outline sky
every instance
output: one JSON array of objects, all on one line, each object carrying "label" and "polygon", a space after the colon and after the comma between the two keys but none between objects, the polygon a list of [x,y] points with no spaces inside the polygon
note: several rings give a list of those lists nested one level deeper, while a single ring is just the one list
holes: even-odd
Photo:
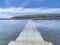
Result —
[{"label": "sky", "polygon": [[9,17],[17,15],[21,15],[30,14],[41,14],[54,13],[60,13],[60,0],[0,0],[0,17]]}]

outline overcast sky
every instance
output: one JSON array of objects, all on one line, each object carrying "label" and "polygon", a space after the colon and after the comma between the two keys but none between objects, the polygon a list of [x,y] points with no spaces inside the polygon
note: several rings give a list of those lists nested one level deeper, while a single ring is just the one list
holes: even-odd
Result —
[{"label": "overcast sky", "polygon": [[[0,17],[9,17],[7,16],[11,17],[9,16],[19,15],[23,15],[21,14],[25,15],[23,14],[28,14],[41,13],[39,14],[44,13],[46,13],[44,14],[49,13],[60,13],[60,0],[0,0]],[[7,12],[12,12],[10,13]],[[4,14],[5,14],[5,15],[4,16]]]}]

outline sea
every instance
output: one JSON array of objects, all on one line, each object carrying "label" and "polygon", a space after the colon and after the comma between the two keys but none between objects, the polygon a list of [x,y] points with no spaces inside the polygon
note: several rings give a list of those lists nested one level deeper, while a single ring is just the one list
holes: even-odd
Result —
[{"label": "sea", "polygon": [[[9,45],[7,44],[11,41],[17,40],[16,39],[20,33],[21,33],[25,26],[28,22],[30,20],[0,20],[0,45]],[[60,45],[60,20],[33,20],[33,21],[36,25],[37,29],[41,34],[44,40],[48,42],[51,42],[55,45]]]}]

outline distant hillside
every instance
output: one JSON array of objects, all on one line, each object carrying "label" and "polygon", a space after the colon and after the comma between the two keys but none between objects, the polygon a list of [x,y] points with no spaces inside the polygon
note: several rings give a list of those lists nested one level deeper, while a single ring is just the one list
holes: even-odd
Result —
[{"label": "distant hillside", "polygon": [[32,15],[28,15],[20,16],[15,16],[11,18],[13,19],[60,19],[60,14],[36,14]]},{"label": "distant hillside", "polygon": [[43,16],[41,17],[48,16],[60,16],[60,14],[32,14],[34,15],[30,15],[18,16],[14,16],[17,17],[34,17]]}]

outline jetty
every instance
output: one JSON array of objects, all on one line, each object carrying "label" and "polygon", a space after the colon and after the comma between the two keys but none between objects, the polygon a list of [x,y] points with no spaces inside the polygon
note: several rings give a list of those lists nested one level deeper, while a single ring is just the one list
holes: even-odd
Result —
[{"label": "jetty", "polygon": [[22,31],[19,35],[15,41],[11,41],[7,44],[10,45],[53,45],[52,42],[50,42],[44,41],[43,37],[42,37],[40,32],[38,31],[35,23],[31,20],[29,20],[25,27],[24,27]]}]

